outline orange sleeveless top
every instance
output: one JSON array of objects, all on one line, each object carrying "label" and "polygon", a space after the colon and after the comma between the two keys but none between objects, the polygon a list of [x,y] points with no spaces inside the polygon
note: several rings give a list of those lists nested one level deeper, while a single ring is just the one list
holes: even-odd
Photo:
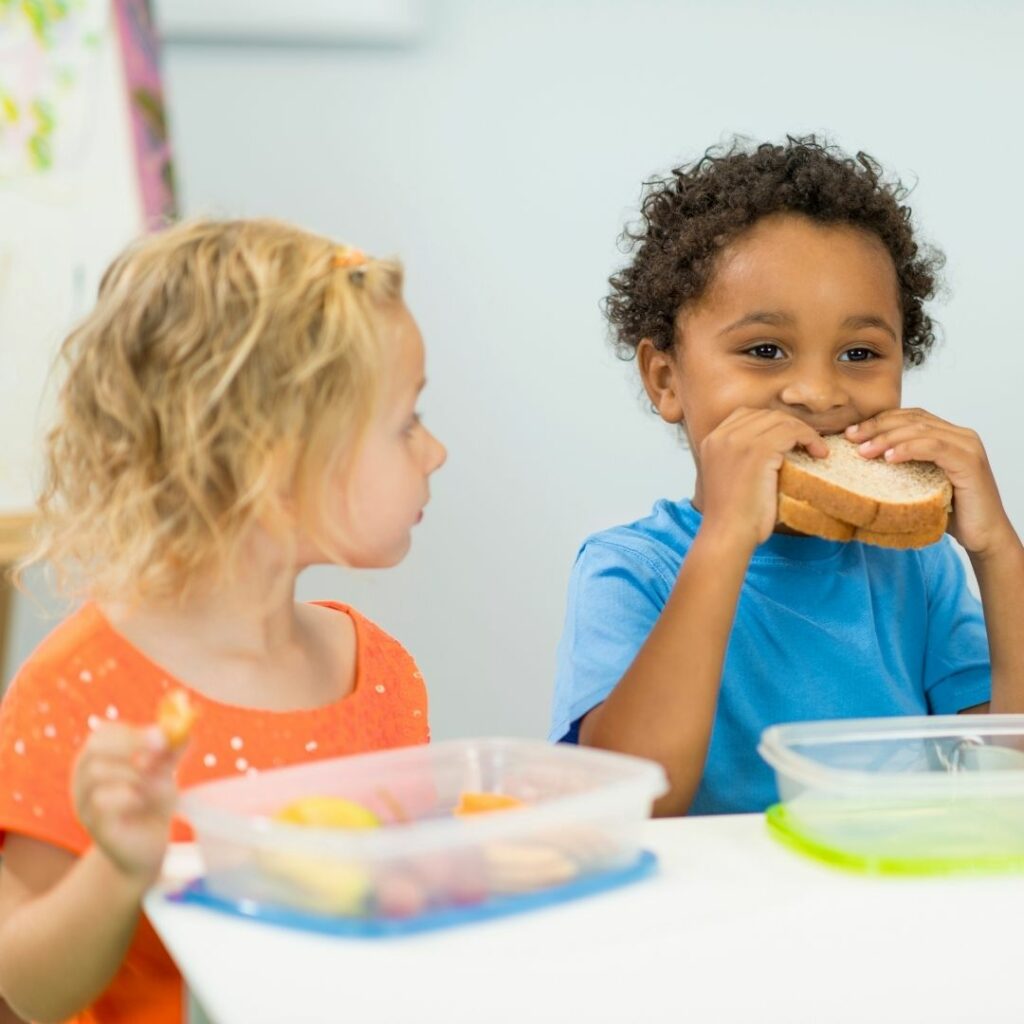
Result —
[{"label": "orange sleeveless top", "polygon": [[[223,704],[207,698],[167,674],[118,633],[93,604],[87,604],[56,628],[22,666],[0,705],[0,844],[6,832],[20,833],[81,855],[91,842],[75,815],[69,791],[73,762],[90,731],[106,720],[148,725],[162,696],[170,688],[183,688],[200,713],[176,776],[182,789],[217,778],[318,759],[429,742],[427,694],[414,660],[397,641],[351,608],[331,602],[317,602],[351,617],[356,633],[356,676],[353,691],[338,701],[316,709],[276,712]],[[76,1024],[180,1024],[183,1018],[182,979],[149,923],[143,917],[125,961],[105,993],[91,1007],[71,1019]],[[172,840],[189,841],[192,832],[183,821],[173,822]]]}]

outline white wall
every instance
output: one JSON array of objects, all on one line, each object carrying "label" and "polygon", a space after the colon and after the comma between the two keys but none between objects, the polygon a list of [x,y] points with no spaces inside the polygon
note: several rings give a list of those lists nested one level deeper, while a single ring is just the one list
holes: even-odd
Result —
[{"label": "white wall", "polygon": [[477,733],[544,734],[567,576],[578,544],[589,531],[643,515],[657,497],[687,495],[693,481],[690,457],[640,403],[633,369],[612,356],[598,309],[609,273],[622,261],[614,243],[625,217],[635,210],[642,180],[737,130],[759,138],[825,129],[848,149],[864,148],[919,185],[912,200],[926,236],[947,249],[951,297],[934,308],[949,341],[908,383],[907,400],[978,429],[987,443],[1012,516],[1024,528],[1024,484],[1013,449],[1024,360],[1016,311],[1024,218],[1017,192],[1024,154],[1016,113],[1023,90],[1024,4],[858,3],[614,0],[447,0],[417,48],[396,50],[170,47],[165,64],[178,168],[187,212],[270,214],[290,218],[380,253],[399,252],[408,266],[408,299],[426,334],[430,382],[423,404],[428,422],[451,449],[409,559],[392,573],[361,575],[316,569],[303,582],[303,595],[349,599],[398,635],[417,656],[431,688],[435,737]]}]

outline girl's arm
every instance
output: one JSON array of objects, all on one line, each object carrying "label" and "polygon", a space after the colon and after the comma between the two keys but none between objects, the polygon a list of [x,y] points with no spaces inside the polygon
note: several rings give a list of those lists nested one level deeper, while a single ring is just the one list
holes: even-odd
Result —
[{"label": "girl's arm", "polygon": [[802,444],[812,454],[823,457],[828,451],[817,432],[796,418],[780,411],[737,409],[702,441],[698,458],[698,500],[704,517],[661,615],[631,665],[607,699],[584,716],[580,729],[581,743],[651,758],[661,763],[669,779],[669,790],[654,806],[655,816],[684,815],[690,806],[703,773],[717,702],[722,671],[737,603],[749,561],[757,545],[771,536],[776,521],[778,477],[785,453]]},{"label": "girl's arm", "polygon": [[0,991],[16,1012],[40,1024],[63,1021],[93,1002],[105,989],[123,961],[138,921],[141,899],[147,884],[141,877],[128,878],[95,846],[80,858],[51,845],[21,835],[8,834],[0,877]]},{"label": "girl's arm", "polygon": [[62,1021],[87,1007],[108,985],[121,964],[135,932],[143,894],[158,876],[167,844],[176,791],[172,774],[181,750],[172,749],[161,730],[109,724],[91,735],[75,765],[72,784],[75,811],[94,843],[80,858],[53,845],[13,833],[7,836],[0,878],[0,992],[17,1012],[38,1022]]}]

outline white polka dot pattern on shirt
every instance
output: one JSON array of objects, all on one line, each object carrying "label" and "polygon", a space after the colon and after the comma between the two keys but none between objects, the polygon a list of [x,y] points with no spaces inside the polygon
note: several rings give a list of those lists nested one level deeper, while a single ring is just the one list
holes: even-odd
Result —
[{"label": "white polka dot pattern on shirt", "polygon": [[243,741],[240,737],[236,736],[230,740],[230,745],[232,749],[237,751],[242,749],[244,745]]}]

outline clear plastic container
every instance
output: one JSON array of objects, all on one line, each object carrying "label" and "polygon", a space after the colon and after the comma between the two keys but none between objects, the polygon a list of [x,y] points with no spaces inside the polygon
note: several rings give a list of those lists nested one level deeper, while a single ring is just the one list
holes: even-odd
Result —
[{"label": "clear plastic container", "polygon": [[[289,908],[308,914],[357,919],[398,919],[538,892],[627,866],[640,855],[638,829],[667,785],[662,768],[652,762],[602,751],[512,739],[481,739],[446,742],[320,761],[200,785],[182,793],[180,811],[193,825],[206,871],[204,887],[220,900]],[[285,805],[312,796],[344,798],[371,810],[382,826],[358,830],[287,824],[273,818]],[[466,816],[453,814],[461,796],[467,792],[503,794],[523,802],[520,807]]]},{"label": "clear plastic container", "polygon": [[1024,870],[1024,715],[965,715],[809,722],[775,726],[764,731],[758,752],[774,768],[782,802],[767,811],[768,824],[780,839],[813,856],[854,869],[876,873],[929,874],[965,871]]}]

